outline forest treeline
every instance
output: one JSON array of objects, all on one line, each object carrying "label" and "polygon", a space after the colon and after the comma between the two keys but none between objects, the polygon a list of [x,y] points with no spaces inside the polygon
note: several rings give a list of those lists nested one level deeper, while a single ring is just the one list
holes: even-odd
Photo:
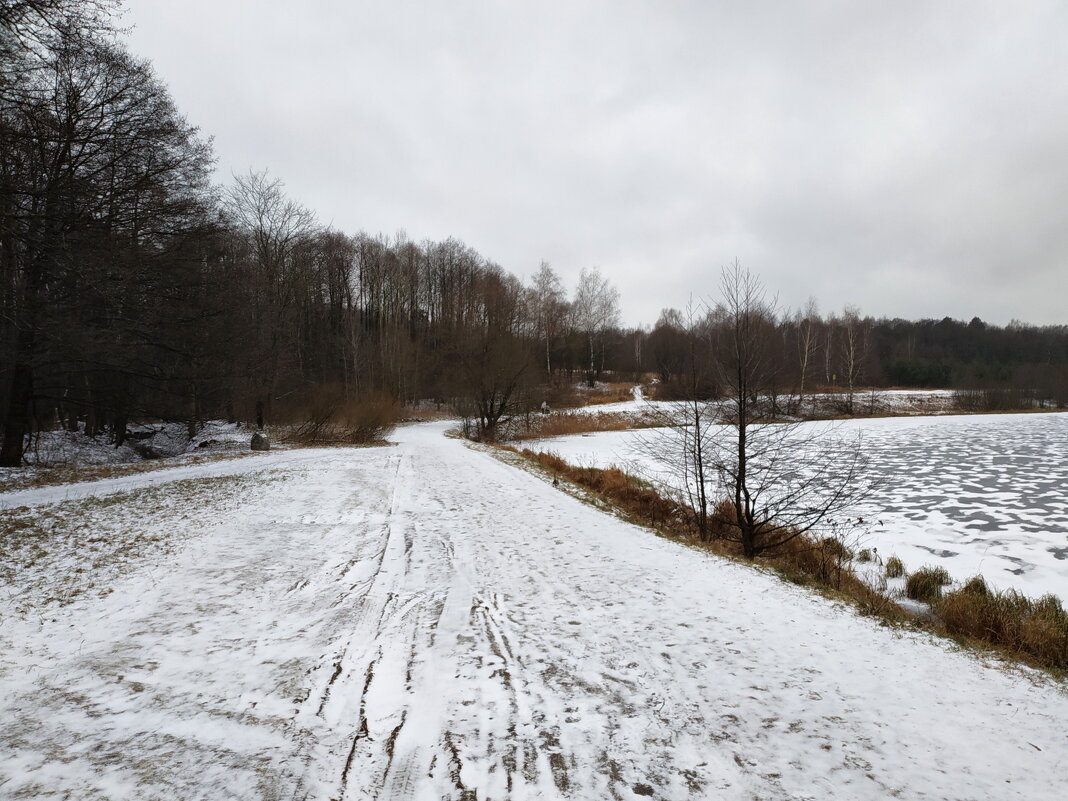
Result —
[{"label": "forest treeline", "polygon": [[[656,373],[665,392],[687,385],[684,373],[716,315],[665,311],[652,329],[621,328],[618,293],[598,269],[587,269],[570,292],[546,263],[526,283],[458,240],[430,241],[346,233],[324,226],[265,171],[236,176],[227,187],[214,186],[211,143],[181,114],[149,63],[128,53],[113,30],[113,0],[8,0],[0,6],[0,420],[3,426],[0,465],[18,465],[30,434],[61,426],[123,442],[132,421],[230,419],[263,424],[321,419],[384,398],[403,403],[432,399],[468,417],[488,436],[503,416],[536,407],[562,385],[594,380],[606,370],[629,377]],[[1000,328],[980,322],[873,320],[854,311],[822,316],[813,308],[767,321],[784,393],[877,385],[1008,388],[1063,405],[1068,397],[1068,328],[1018,325]]]}]

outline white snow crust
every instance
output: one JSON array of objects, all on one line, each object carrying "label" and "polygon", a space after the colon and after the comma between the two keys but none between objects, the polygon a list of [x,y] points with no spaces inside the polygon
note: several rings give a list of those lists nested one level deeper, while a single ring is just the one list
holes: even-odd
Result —
[{"label": "white snow crust", "polygon": [[398,448],[316,450],[267,455],[79,486],[77,497],[43,491],[1,499],[42,522],[32,567],[13,571],[0,600],[0,798],[153,799],[798,799],[975,799],[1062,799],[1068,754],[1068,694],[1045,677],[990,665],[931,637],[888,629],[772,576],[666,541],[568,496],[541,479],[443,434],[444,423],[398,429]]}]

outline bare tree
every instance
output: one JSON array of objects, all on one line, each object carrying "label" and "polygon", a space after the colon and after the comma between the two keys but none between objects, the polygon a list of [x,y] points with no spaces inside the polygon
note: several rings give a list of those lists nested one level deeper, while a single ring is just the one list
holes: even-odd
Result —
[{"label": "bare tree", "polygon": [[[137,384],[141,400],[152,394],[156,411],[173,403],[156,403],[191,360],[190,322],[200,317],[205,253],[191,241],[206,242],[210,148],[181,116],[148,64],[113,42],[60,31],[13,94],[0,91],[0,274],[3,340],[13,344],[0,375],[9,376],[0,463],[14,467],[22,461],[24,437],[56,408],[73,417],[71,398],[87,411],[87,432],[98,433],[105,419],[121,445]],[[23,4],[30,16],[64,5],[60,3]],[[0,90],[9,76],[0,74]]]},{"label": "bare tree", "polygon": [[[478,280],[473,299],[477,307],[473,320],[457,338],[458,378],[462,379],[459,399],[467,433],[477,439],[496,440],[500,422],[515,411],[530,360],[530,349],[519,334],[523,321],[521,304],[522,288],[518,280],[506,274],[496,265],[489,265]],[[475,417],[475,431],[470,431],[469,420]]]},{"label": "bare tree", "polygon": [[[738,543],[747,559],[780,547],[812,530],[840,530],[840,517],[870,490],[863,469],[865,462],[859,443],[841,440],[832,425],[770,421],[767,400],[776,388],[779,361],[776,302],[768,298],[760,279],[736,263],[722,272],[719,301],[699,327],[689,323],[694,342],[708,341],[704,356],[697,350],[691,362],[691,382],[697,387],[701,370],[712,371],[723,394],[718,400],[703,400],[696,396],[677,405],[666,414],[666,428],[642,437],[640,449],[657,461],[658,473],[649,477],[691,506],[700,536],[714,536]],[[728,516],[709,517],[717,492],[728,502]]]},{"label": "bare tree", "polygon": [[560,280],[547,261],[543,261],[533,279],[531,290],[531,310],[534,334],[544,347],[545,365],[547,379],[552,380],[552,349],[553,343],[563,330],[567,312],[566,293]]},{"label": "bare tree", "polygon": [[759,278],[736,263],[722,272],[720,301],[714,312],[719,338],[715,361],[726,396],[720,412],[725,435],[714,437],[709,453],[732,506],[733,518],[727,522],[728,538],[739,543],[747,559],[772,550],[834,519],[855,504],[869,489],[861,471],[865,463],[858,443],[844,443],[834,433],[802,423],[769,422],[761,417],[760,399],[768,394],[776,382],[775,365],[769,357],[777,309]]},{"label": "bare tree", "polygon": [[247,338],[240,354],[236,354],[235,376],[251,379],[257,426],[262,428],[269,412],[283,360],[297,354],[286,351],[285,343],[294,341],[287,330],[297,327],[295,316],[303,288],[302,260],[297,258],[301,246],[319,231],[313,212],[287,197],[281,180],[270,178],[266,171],[251,171],[244,175],[235,175],[233,185],[227,189],[223,208],[226,219],[236,235],[235,260],[244,271],[242,287],[248,294],[242,312],[245,318],[244,334]]},{"label": "bare tree", "polygon": [[646,477],[664,489],[683,506],[692,511],[693,523],[700,539],[705,540],[710,537],[709,520],[716,490],[717,475],[709,455],[712,450],[718,416],[718,404],[708,398],[707,389],[711,367],[708,324],[691,301],[685,310],[668,309],[663,312],[658,326],[670,327],[675,336],[684,340],[674,342],[677,362],[673,392],[676,399],[667,405],[652,407],[659,418],[659,427],[637,437],[637,450],[652,459],[659,469]]},{"label": "bare tree", "polygon": [[847,389],[847,397],[845,408],[848,414],[855,413],[855,390],[858,382],[862,376],[868,352],[870,339],[869,332],[870,327],[867,321],[861,319],[858,308],[848,305],[844,310],[840,323],[841,330],[840,345],[840,361],[842,373]]},{"label": "bare tree", "polygon": [[591,388],[595,385],[598,372],[598,355],[603,358],[604,336],[610,330],[618,326],[620,315],[618,290],[601,274],[598,267],[582,270],[573,303],[573,313],[575,325],[583,334],[588,346],[589,360],[587,374],[587,382]]},{"label": "bare tree", "polygon": [[798,387],[797,406],[798,414],[802,414],[803,410],[806,380],[818,348],[817,337],[819,322],[819,314],[815,299],[810,298],[803,311],[797,312],[794,317],[793,326],[795,330],[798,372]]}]

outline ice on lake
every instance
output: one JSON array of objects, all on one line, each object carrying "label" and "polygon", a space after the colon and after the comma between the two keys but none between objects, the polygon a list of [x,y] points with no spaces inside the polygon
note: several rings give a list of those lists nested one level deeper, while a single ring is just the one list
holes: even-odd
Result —
[{"label": "ice on lake", "polygon": [[[896,553],[911,571],[925,564],[943,565],[958,580],[980,573],[996,588],[1014,587],[1030,595],[1053,593],[1068,601],[1068,415],[1055,413],[861,419],[846,421],[835,427],[837,435],[847,437],[859,432],[874,475],[879,481],[879,491],[856,511],[871,525],[863,545],[876,548],[883,557]],[[621,465],[640,470],[644,459],[633,447],[640,432],[608,432],[544,440],[527,446],[554,451],[574,463],[594,466]]]}]

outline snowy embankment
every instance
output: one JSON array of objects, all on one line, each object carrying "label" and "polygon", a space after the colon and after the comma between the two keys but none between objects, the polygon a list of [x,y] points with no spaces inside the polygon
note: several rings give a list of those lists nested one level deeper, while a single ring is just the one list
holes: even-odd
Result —
[{"label": "snowy embankment", "polygon": [[[175,474],[152,484],[88,484],[80,501],[23,495],[19,502],[41,504],[8,516],[31,524],[6,533],[4,558],[33,563],[10,573],[0,611],[0,798],[359,799],[852,799],[1058,799],[1068,758],[1068,694],[1041,676],[992,667],[927,636],[893,631],[769,575],[669,542],[597,510],[427,424],[399,429],[395,448],[321,450],[288,460],[243,459],[227,463],[234,473]],[[16,546],[27,537],[38,546],[31,555]]]},{"label": "snowy embankment", "polygon": [[[837,422],[803,424],[811,430],[823,430],[848,440],[859,434],[873,476],[878,480],[878,491],[856,510],[867,522],[860,547],[875,547],[885,557],[896,553],[911,571],[925,564],[943,565],[958,581],[981,573],[994,587],[1018,589],[1031,597],[1052,592],[1068,602],[1068,426],[1068,414],[1058,413],[1010,414],[859,419]],[[655,476],[662,468],[641,451],[655,431],[626,431],[588,434],[525,442],[523,447],[554,452],[575,465],[602,467],[616,465],[631,472]]]},{"label": "snowy embankment", "polygon": [[228,423],[221,421],[209,421],[201,426],[191,436],[187,424],[175,422],[131,425],[123,446],[116,447],[106,433],[95,437],[86,436],[84,430],[72,431],[61,429],[34,434],[25,453],[26,464],[37,466],[75,465],[116,465],[193,453],[201,453],[235,449],[248,446],[250,434],[240,423]]},{"label": "snowy embankment", "polygon": [[[859,391],[853,397],[858,413],[867,414],[910,416],[948,414],[953,410],[954,394],[953,390],[881,390],[874,393]],[[618,413],[669,412],[675,407],[676,402],[652,400],[644,396],[640,386],[634,386],[633,400],[583,406],[569,411],[580,413]],[[809,413],[814,402],[826,411],[830,411],[830,406],[837,402],[843,401],[846,396],[841,393],[833,394],[818,393],[805,396],[805,412]],[[779,396],[780,408],[788,406],[789,395]]]}]

